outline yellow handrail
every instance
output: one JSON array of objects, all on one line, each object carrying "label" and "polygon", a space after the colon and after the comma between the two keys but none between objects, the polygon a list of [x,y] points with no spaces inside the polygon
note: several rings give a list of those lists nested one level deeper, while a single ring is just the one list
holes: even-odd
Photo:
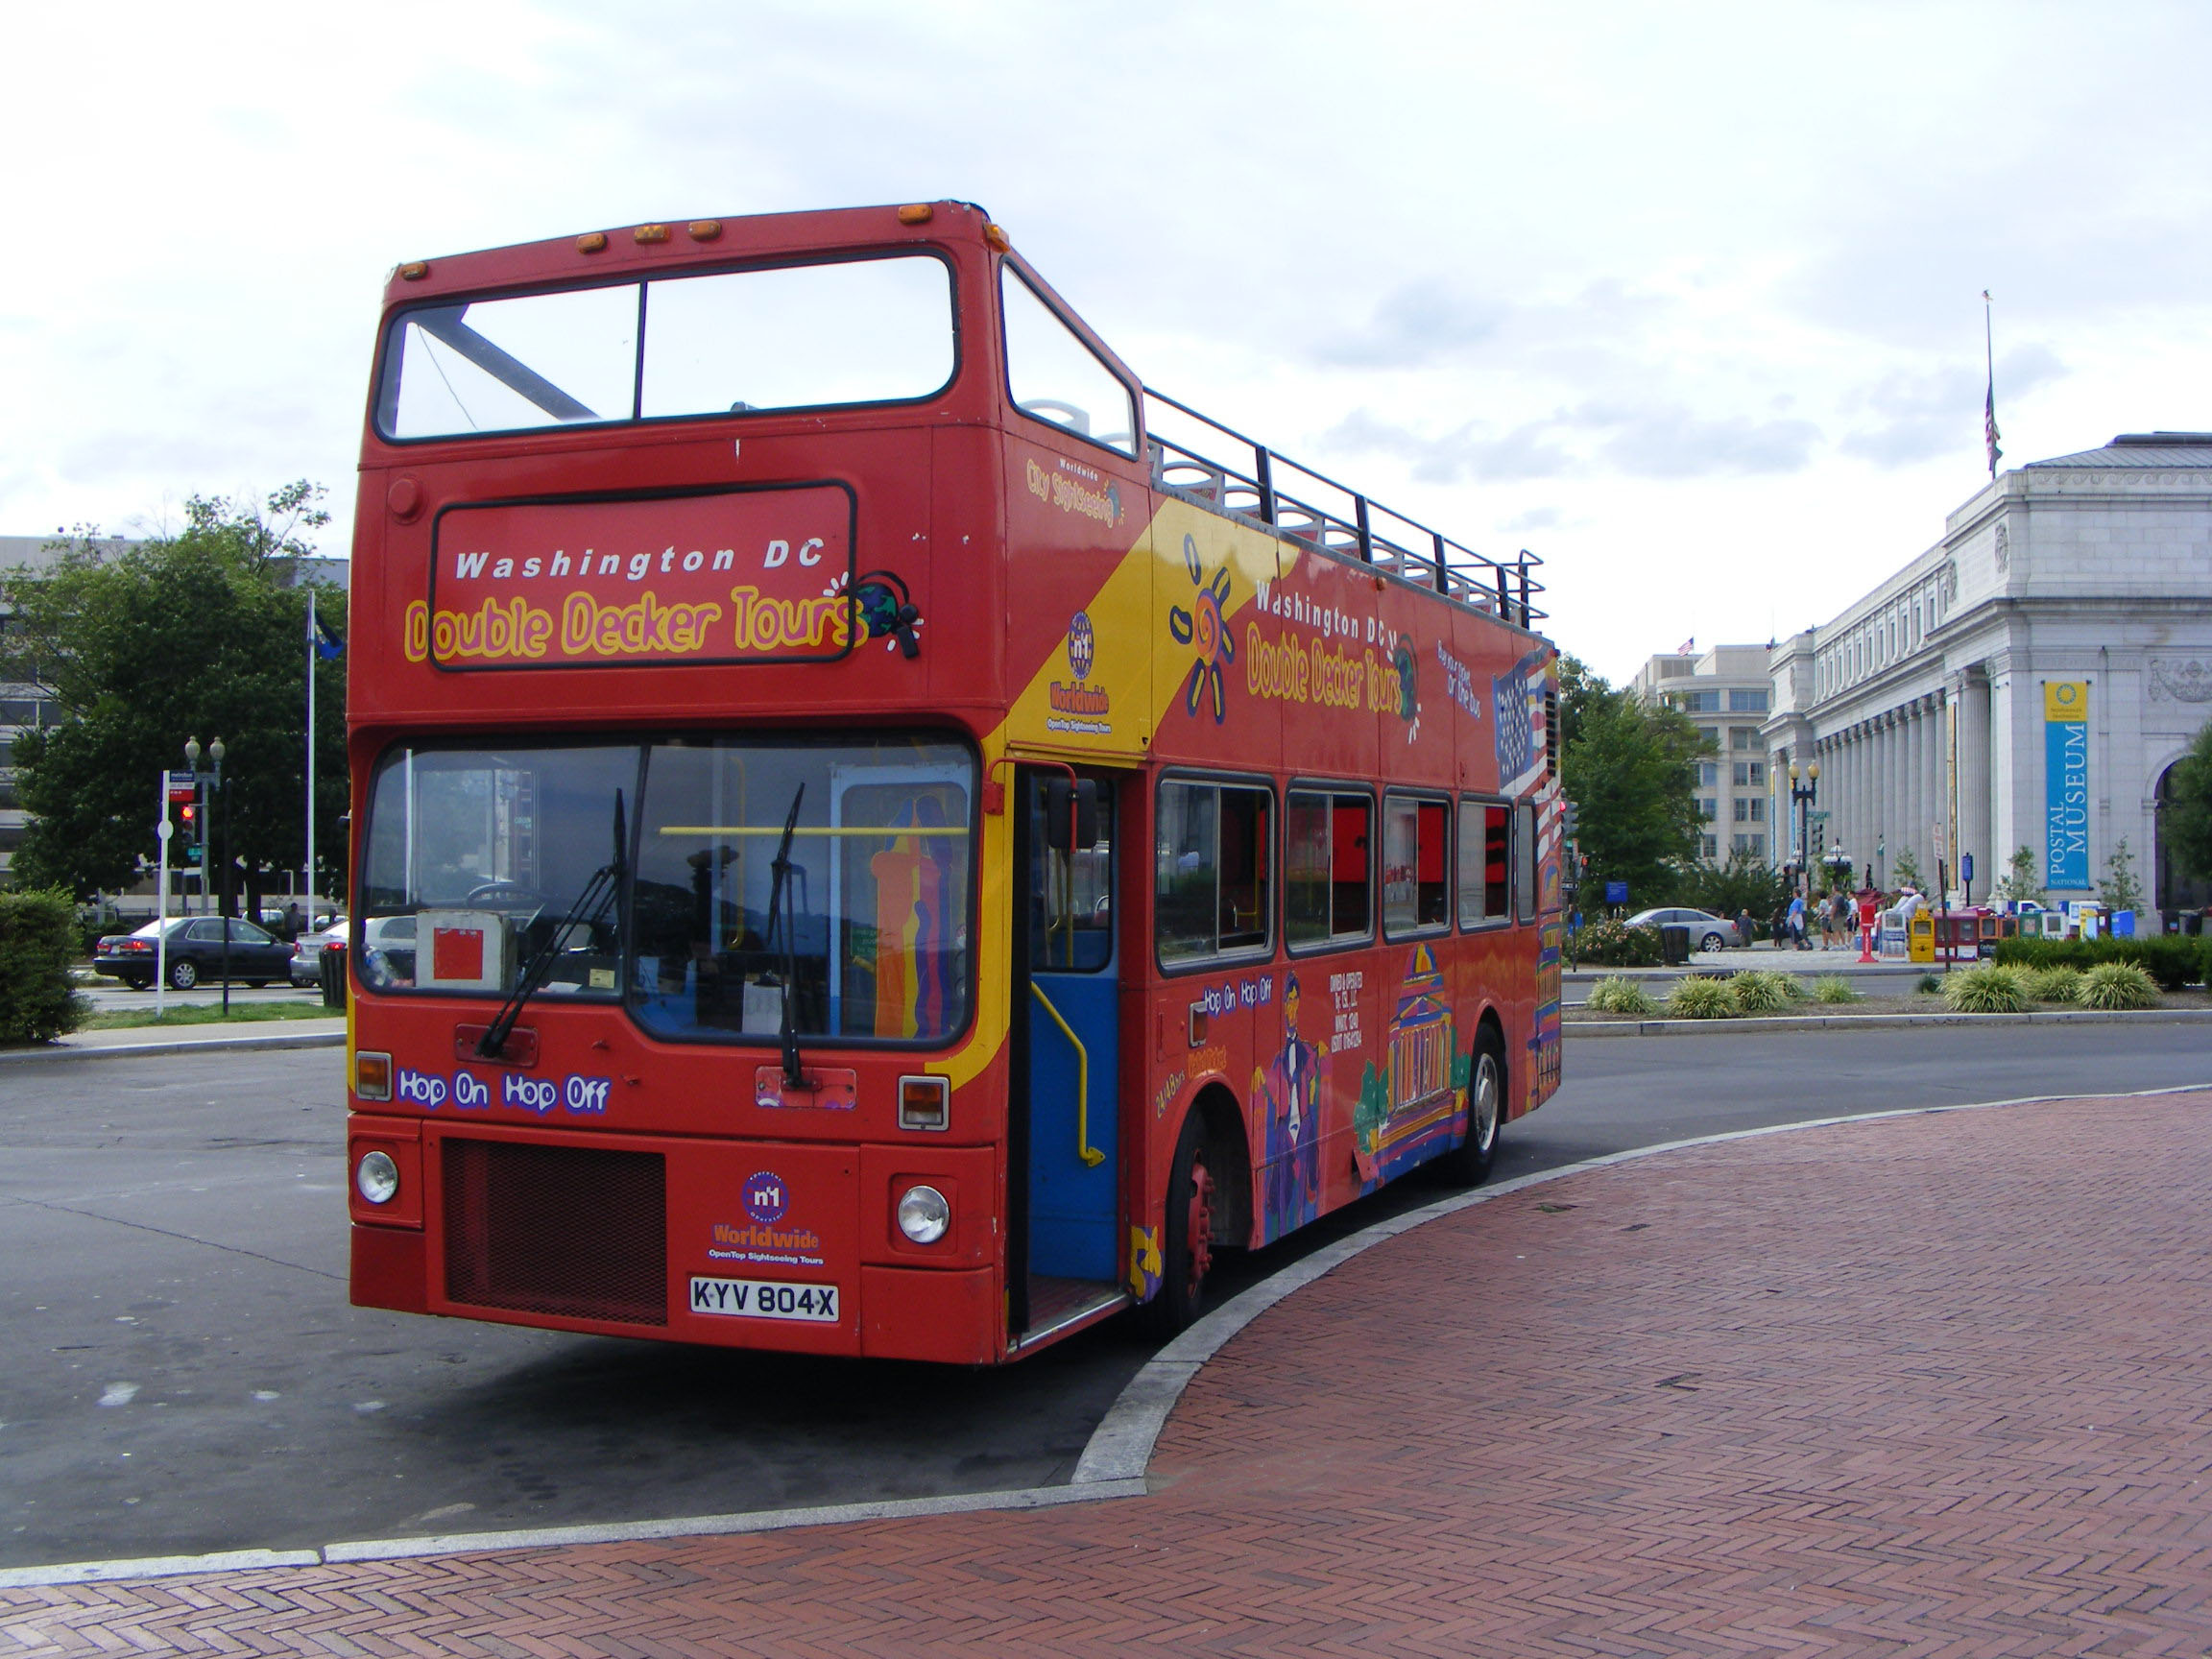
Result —
[{"label": "yellow handrail", "polygon": [[1078,1111],[1077,1133],[1079,1156],[1086,1166],[1094,1167],[1105,1162],[1106,1154],[1088,1144],[1088,1057],[1086,1047],[1061,1014],[1033,980],[1030,986],[1032,994],[1073,1046],[1078,1058]]}]

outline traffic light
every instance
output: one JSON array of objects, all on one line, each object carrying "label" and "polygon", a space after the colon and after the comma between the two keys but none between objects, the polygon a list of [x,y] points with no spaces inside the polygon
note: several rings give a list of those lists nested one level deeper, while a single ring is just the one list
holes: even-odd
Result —
[{"label": "traffic light", "polygon": [[195,802],[186,802],[180,806],[180,816],[183,838],[185,862],[195,864],[203,862],[204,847],[199,805]]}]

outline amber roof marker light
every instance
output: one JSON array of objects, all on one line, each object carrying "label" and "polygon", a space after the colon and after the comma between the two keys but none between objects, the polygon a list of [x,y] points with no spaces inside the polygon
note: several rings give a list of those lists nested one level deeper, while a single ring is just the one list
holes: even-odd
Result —
[{"label": "amber roof marker light", "polygon": [[721,235],[723,228],[719,220],[703,220],[690,223],[687,227],[687,232],[693,240],[703,242],[714,240]]},{"label": "amber roof marker light", "polygon": [[664,224],[650,224],[637,227],[633,232],[634,241],[639,245],[665,243],[670,239],[669,228]]},{"label": "amber roof marker light", "polygon": [[983,235],[986,242],[992,249],[1002,253],[1010,251],[1011,241],[1009,234],[1003,228],[995,223],[986,223],[983,229]]},{"label": "amber roof marker light", "polygon": [[931,221],[934,215],[934,208],[932,204],[925,203],[903,204],[897,209],[897,216],[901,224],[912,226],[926,224]]},{"label": "amber roof marker light", "polygon": [[397,274],[401,279],[411,281],[422,280],[429,273],[428,262],[417,260],[404,263],[398,267]]},{"label": "amber roof marker light", "polygon": [[608,236],[602,232],[590,232],[577,236],[576,247],[579,252],[588,254],[600,252],[606,250],[608,243]]}]

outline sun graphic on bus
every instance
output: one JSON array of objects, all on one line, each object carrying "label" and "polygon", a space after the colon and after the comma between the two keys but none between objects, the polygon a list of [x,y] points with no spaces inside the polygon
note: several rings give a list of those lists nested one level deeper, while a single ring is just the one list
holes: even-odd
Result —
[{"label": "sun graphic on bus", "polygon": [[1222,724],[1226,714],[1226,682],[1223,665],[1235,662],[1235,647],[1226,621],[1232,585],[1226,564],[1206,580],[1194,538],[1186,534],[1183,547],[1186,565],[1196,589],[1190,611],[1171,606],[1168,628],[1176,642],[1193,646],[1195,659],[1187,682],[1184,700],[1187,713],[1195,716],[1210,692],[1214,721]]}]

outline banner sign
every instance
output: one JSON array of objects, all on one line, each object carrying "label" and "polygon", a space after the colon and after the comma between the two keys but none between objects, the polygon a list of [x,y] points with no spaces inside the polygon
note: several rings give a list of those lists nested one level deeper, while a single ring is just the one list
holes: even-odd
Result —
[{"label": "banner sign", "polygon": [[441,515],[434,534],[429,597],[408,606],[404,644],[406,658],[451,670],[580,665],[820,661],[843,658],[855,643],[854,495],[842,485],[827,484],[644,499],[498,502],[453,507]]},{"label": "banner sign", "polygon": [[2084,682],[2045,682],[2044,688],[2046,737],[2046,888],[2063,890],[2086,890],[2091,887],[2088,846],[2088,684]]}]

